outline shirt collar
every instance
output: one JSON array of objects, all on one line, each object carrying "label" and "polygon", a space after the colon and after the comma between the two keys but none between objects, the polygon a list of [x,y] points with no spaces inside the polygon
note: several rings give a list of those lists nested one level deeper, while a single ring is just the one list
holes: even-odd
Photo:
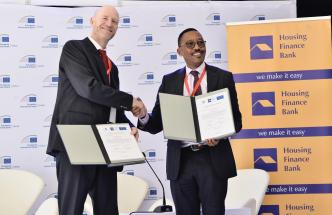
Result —
[{"label": "shirt collar", "polygon": [[88,36],[89,39],[98,51],[100,48],[101,50],[105,50],[90,36]]},{"label": "shirt collar", "polygon": [[200,75],[203,71],[205,67],[205,62],[203,62],[200,66],[195,69],[192,69],[187,66],[186,67],[186,75],[189,75],[190,72],[194,70],[198,72],[199,74]]}]

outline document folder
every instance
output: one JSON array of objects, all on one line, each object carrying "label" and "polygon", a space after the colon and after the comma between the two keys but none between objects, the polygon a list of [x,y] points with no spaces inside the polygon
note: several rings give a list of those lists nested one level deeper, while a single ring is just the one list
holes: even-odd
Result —
[{"label": "document folder", "polygon": [[70,160],[71,164],[88,165],[100,165],[104,164],[110,166],[117,166],[144,163],[145,159],[133,135],[130,134],[131,130],[128,123],[120,123],[116,124],[109,124],[87,125],[56,125],[59,132],[67,153]]},{"label": "document folder", "polygon": [[170,139],[197,142],[201,142],[210,139],[218,139],[230,136],[235,133],[235,129],[232,110],[230,97],[228,88],[223,88],[225,89],[218,90],[194,97],[183,96],[163,93],[159,93],[159,97],[161,110],[163,129],[165,138]]}]

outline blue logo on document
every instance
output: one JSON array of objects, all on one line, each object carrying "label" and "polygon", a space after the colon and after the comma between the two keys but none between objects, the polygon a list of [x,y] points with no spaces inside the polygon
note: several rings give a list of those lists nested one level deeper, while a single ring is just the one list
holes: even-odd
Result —
[{"label": "blue logo on document", "polygon": [[264,15],[256,15],[249,20],[251,21],[256,21],[254,20],[258,21],[262,20],[266,20],[266,16]]},{"label": "blue logo on document", "polygon": [[250,37],[250,58],[251,60],[266,59],[272,59],[273,57],[273,37],[269,35],[270,36],[256,36]]},{"label": "blue logo on document", "polygon": [[46,76],[43,81],[43,87],[56,87],[58,86],[59,78],[58,74],[53,74]]},{"label": "blue logo on document", "polygon": [[253,92],[252,95],[252,114],[253,116],[268,115],[275,115],[275,93],[273,92]]},{"label": "blue logo on document", "polygon": [[208,15],[206,19],[207,22],[206,25],[220,25],[221,23],[221,17],[220,13],[212,13]]},{"label": "blue logo on document", "polygon": [[267,214],[272,215],[279,215],[279,205],[261,205],[260,208],[258,215],[263,215]]},{"label": "blue logo on document", "polygon": [[257,149],[254,149],[254,168],[259,169],[263,169],[263,170],[271,172],[272,171],[278,171],[277,154],[277,149],[275,148],[261,148]]}]

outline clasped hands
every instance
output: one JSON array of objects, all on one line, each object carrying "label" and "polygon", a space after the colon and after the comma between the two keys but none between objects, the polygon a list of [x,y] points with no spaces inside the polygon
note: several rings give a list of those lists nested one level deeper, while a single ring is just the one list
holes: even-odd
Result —
[{"label": "clasped hands", "polygon": [[147,113],[147,109],[143,102],[139,97],[135,97],[133,100],[132,111],[131,109],[132,114],[136,117],[141,118],[145,117]]}]

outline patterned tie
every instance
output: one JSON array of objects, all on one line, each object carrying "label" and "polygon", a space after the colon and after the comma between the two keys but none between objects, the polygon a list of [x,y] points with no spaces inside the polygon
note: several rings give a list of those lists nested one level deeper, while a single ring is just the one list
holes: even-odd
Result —
[{"label": "patterned tie", "polygon": [[[195,87],[197,82],[198,82],[199,78],[198,75],[199,75],[198,71],[191,71],[190,74],[192,74],[194,77],[194,82],[193,87],[194,85],[193,89]],[[202,93],[201,86],[199,85],[195,93],[195,96],[203,94]]]},{"label": "patterned tie", "polygon": [[107,76],[110,83],[110,73],[111,69],[109,67],[109,62],[108,64],[109,60],[105,50],[102,50],[100,49],[98,50],[104,64],[107,74]]}]

